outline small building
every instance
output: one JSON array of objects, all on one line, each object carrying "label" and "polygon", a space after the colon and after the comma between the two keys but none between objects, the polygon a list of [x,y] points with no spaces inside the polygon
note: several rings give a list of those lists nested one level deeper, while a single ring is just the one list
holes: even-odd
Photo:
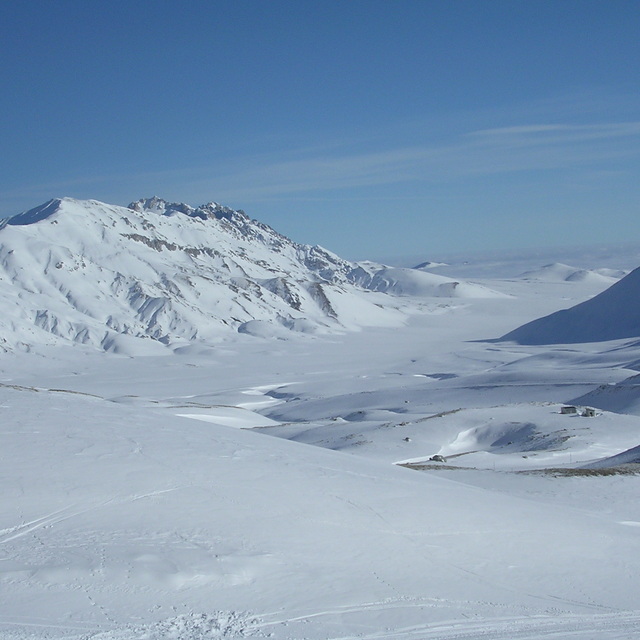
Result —
[{"label": "small building", "polygon": [[577,406],[568,405],[566,406],[562,406],[560,410],[560,413],[564,415],[571,414],[576,414],[578,413]]},{"label": "small building", "polygon": [[582,417],[595,417],[596,415],[596,410],[593,408],[589,407],[585,407],[582,413]]}]

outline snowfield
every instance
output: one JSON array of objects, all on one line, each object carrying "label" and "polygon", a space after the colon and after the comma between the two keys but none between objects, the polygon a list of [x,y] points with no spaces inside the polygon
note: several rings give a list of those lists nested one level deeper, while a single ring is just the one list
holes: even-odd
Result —
[{"label": "snowfield", "polygon": [[[639,254],[613,253],[589,264],[589,256],[544,260],[430,262],[415,270],[344,261],[327,251],[298,245],[239,213],[214,204],[195,209],[150,198],[126,208],[64,200],[31,210],[0,230],[3,349],[0,360],[0,637],[9,640],[212,640],[217,638],[454,640],[567,638],[618,640],[637,637],[640,624],[637,578],[640,567],[640,392],[640,325],[635,324],[636,272]],[[548,340],[550,321],[536,322],[561,310],[593,319],[588,340]],[[601,333],[602,319],[625,335]]]}]

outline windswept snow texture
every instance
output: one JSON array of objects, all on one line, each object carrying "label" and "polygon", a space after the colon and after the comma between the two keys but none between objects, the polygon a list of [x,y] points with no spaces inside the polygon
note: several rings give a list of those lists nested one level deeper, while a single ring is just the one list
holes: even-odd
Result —
[{"label": "windswept snow texture", "polygon": [[160,353],[165,346],[177,347],[195,341],[214,343],[231,330],[258,336],[284,337],[291,332],[318,334],[371,326],[401,326],[412,311],[386,293],[427,297],[482,297],[497,295],[480,286],[412,270],[388,269],[374,263],[350,263],[322,248],[297,244],[240,211],[212,203],[195,208],[154,198],[133,202],[128,208],[67,198],[55,200],[9,219],[0,230],[0,293],[11,303],[0,321],[1,347],[12,349],[69,341],[90,345],[116,353]]},{"label": "windswept snow texture", "polygon": [[553,344],[565,344],[599,342],[628,338],[640,337],[640,306],[637,301],[640,294],[640,269],[636,269],[628,275],[595,297],[569,309],[559,311],[528,323],[502,336],[502,340],[532,345]]}]

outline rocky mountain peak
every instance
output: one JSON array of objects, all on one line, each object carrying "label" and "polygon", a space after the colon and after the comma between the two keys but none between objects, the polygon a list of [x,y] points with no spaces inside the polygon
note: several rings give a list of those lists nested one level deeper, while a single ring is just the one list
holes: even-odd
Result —
[{"label": "rocky mountain peak", "polygon": [[151,212],[163,215],[170,216],[177,214],[182,214],[192,217],[196,217],[204,220],[209,219],[222,219],[231,220],[236,219],[249,220],[243,211],[233,209],[215,202],[211,202],[195,207],[189,205],[185,203],[169,202],[157,196],[149,198],[142,198],[129,204],[128,208],[139,213]]}]

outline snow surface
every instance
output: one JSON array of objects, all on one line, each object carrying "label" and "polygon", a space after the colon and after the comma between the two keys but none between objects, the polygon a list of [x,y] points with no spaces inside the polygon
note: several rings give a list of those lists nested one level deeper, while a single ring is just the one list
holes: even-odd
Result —
[{"label": "snow surface", "polygon": [[[520,260],[507,278],[474,277],[472,264],[463,265],[470,288],[496,295],[440,298],[430,271],[392,270],[382,265],[346,263],[330,252],[297,246],[240,213],[213,204],[195,209],[154,198],[124,208],[57,200],[1,229],[3,354],[0,360],[0,637],[5,639],[184,640],[260,637],[288,640],[540,638],[625,639],[636,637],[640,626],[637,585],[640,556],[639,458],[640,418],[633,399],[640,360],[640,335],[609,341],[557,344],[522,344],[491,340],[559,309],[597,299],[609,283],[599,278],[523,278]],[[220,251],[194,265],[190,253],[121,236],[135,233],[157,242]],[[158,296],[164,273],[166,305],[153,322],[140,309]],[[112,290],[116,272],[146,293],[137,298]],[[308,292],[319,283],[331,303],[332,316]],[[596,399],[627,394],[612,412]],[[180,280],[204,272],[208,274],[193,291]],[[370,290],[376,274],[390,284],[388,292]],[[88,340],[78,339],[68,327],[87,328]],[[623,306],[608,321],[627,323]],[[33,310],[48,311],[47,319],[34,323]],[[577,404],[578,414],[561,414],[565,404]],[[450,264],[449,281],[465,282]],[[595,418],[579,415],[588,406],[597,408]],[[626,267],[611,260],[611,273]],[[188,321],[198,333],[188,339]],[[104,329],[106,311],[115,319]],[[66,225],[67,240],[56,232]],[[300,310],[290,305],[299,294]]]}]

